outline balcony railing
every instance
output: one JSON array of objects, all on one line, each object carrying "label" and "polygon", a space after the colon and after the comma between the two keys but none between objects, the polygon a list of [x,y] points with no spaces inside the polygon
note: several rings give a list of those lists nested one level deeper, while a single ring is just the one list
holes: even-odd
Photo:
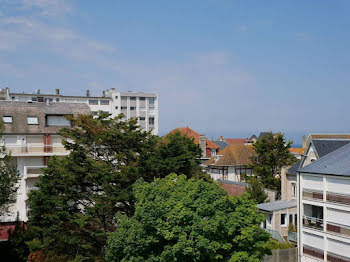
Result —
[{"label": "balcony railing", "polygon": [[323,230],[324,226],[324,224],[323,219],[321,219],[314,217],[303,216],[303,226],[310,228],[316,229],[319,230]]},{"label": "balcony railing", "polygon": [[12,154],[13,155],[31,154],[44,153],[67,153],[67,151],[63,145],[43,145],[38,144],[40,145],[5,145],[7,152]]},{"label": "balcony railing", "polygon": [[327,261],[332,262],[350,262],[350,258],[345,257],[340,255],[332,254],[334,253],[327,252]]},{"label": "balcony railing", "polygon": [[303,253],[307,255],[309,255],[313,257],[318,258],[323,260],[324,258],[324,251],[320,249],[317,249],[312,247],[306,246],[304,244],[303,249]]},{"label": "balcony railing", "polygon": [[322,191],[318,191],[306,190],[304,189],[302,193],[303,198],[306,198],[319,200],[323,200],[323,193]]},{"label": "balcony railing", "polygon": [[270,229],[266,228],[265,230],[270,233],[272,238],[278,240],[280,242],[286,242],[285,240],[280,233],[280,232]]},{"label": "balcony railing", "polygon": [[25,166],[25,170],[26,178],[34,178],[38,177],[43,174],[44,170],[43,169],[47,167],[45,166]]},{"label": "balcony railing", "polygon": [[289,242],[297,242],[297,232],[288,231],[288,236],[287,238]]},{"label": "balcony railing", "polygon": [[327,222],[326,228],[327,230],[327,232],[335,233],[341,235],[348,237],[350,237],[350,227],[348,226],[337,224],[338,223]]},{"label": "balcony railing", "polygon": [[326,196],[326,200],[330,202],[334,202],[343,204],[350,205],[350,195],[334,193],[332,192],[327,192]]}]

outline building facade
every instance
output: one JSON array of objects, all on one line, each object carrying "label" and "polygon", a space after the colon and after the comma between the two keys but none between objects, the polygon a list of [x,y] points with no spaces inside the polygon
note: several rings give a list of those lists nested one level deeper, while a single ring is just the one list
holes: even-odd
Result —
[{"label": "building facade", "polygon": [[88,104],[93,115],[97,115],[99,111],[110,113],[114,117],[122,113],[123,113],[126,119],[137,118],[141,127],[146,131],[152,131],[153,134],[158,135],[158,95],[154,93],[132,92],[118,92],[113,88],[109,90],[103,91],[102,96],[90,96],[90,92],[88,89],[85,96],[68,96],[60,94],[60,90],[56,89],[54,94],[41,94],[40,90],[37,90],[34,94],[24,93],[11,93],[9,88],[0,90],[0,100],[28,102],[28,101],[35,102],[47,102],[45,101],[60,103],[83,103]]},{"label": "building facade", "polygon": [[304,167],[300,168],[297,173],[298,195],[298,211],[299,215],[298,232],[298,245],[299,261],[323,261],[346,262],[350,262],[350,144],[347,144]]},{"label": "building facade", "polygon": [[12,222],[17,220],[26,222],[28,218],[27,194],[34,189],[39,176],[43,173],[42,168],[46,167],[50,157],[54,156],[65,156],[69,154],[62,144],[62,139],[57,133],[62,127],[71,127],[72,123],[65,116],[77,116],[77,114],[91,114],[90,108],[84,103],[57,103],[4,101],[0,101],[0,116],[4,124],[4,129],[2,133],[1,142],[6,148],[7,152],[12,156],[13,165],[16,165],[20,175],[19,188],[17,194],[16,202],[10,209],[10,214],[0,218],[0,222]]}]

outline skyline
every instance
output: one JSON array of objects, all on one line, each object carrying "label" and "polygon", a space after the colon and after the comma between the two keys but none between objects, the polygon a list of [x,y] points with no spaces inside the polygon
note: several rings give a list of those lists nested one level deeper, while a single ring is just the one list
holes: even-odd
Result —
[{"label": "skyline", "polygon": [[102,95],[102,90],[115,88],[119,91],[142,91],[159,93],[159,130],[161,135],[179,126],[187,126],[209,137],[245,137],[265,131],[283,132],[298,145],[303,134],[325,132],[350,133],[349,117],[346,113],[349,94],[349,67],[350,55],[347,51],[350,41],[346,31],[350,24],[350,3],[346,1],[263,1],[221,1],[217,0],[164,2],[160,1],[137,2],[105,1],[100,6],[96,2],[47,0],[0,0],[0,88],[8,87],[15,92],[33,92],[37,89],[52,93],[58,87],[64,95],[82,95],[90,88],[92,95]]}]

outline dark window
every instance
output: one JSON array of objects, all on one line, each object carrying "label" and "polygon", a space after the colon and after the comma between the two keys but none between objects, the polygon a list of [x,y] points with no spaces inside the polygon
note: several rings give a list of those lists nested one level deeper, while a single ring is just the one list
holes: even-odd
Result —
[{"label": "dark window", "polygon": [[140,117],[140,121],[145,121],[145,117]]},{"label": "dark window", "polygon": [[127,97],[126,96],[122,96],[121,99],[122,100],[127,100]]},{"label": "dark window", "polygon": [[118,109],[118,106],[115,106],[115,109]]},{"label": "dark window", "polygon": [[136,111],[136,107],[130,107],[130,110],[134,111],[135,109]]},{"label": "dark window", "polygon": [[118,99],[118,96],[115,96],[115,99]]},{"label": "dark window", "polygon": [[141,101],[145,101],[145,97],[140,97],[139,100]]},{"label": "dark window", "polygon": [[126,110],[128,108],[124,106],[123,107],[122,105],[121,110]]},{"label": "dark window", "polygon": [[95,116],[99,115],[98,114],[98,112],[96,111],[92,111],[92,115]]},{"label": "dark window", "polygon": [[100,105],[109,105],[109,100],[100,100]]},{"label": "dark window", "polygon": [[92,105],[98,105],[98,100],[89,100],[89,104]]},{"label": "dark window", "polygon": [[37,101],[37,97],[32,97],[32,99],[31,97],[32,101],[36,102]]},{"label": "dark window", "polygon": [[130,100],[135,101],[136,99],[136,97],[130,97]]},{"label": "dark window", "polygon": [[59,102],[61,100],[58,98],[56,98],[56,102]]},{"label": "dark window", "polygon": [[150,117],[149,119],[149,123],[150,125],[154,125],[154,117]]},{"label": "dark window", "polygon": [[149,105],[154,105],[155,101],[155,98],[149,98]]},{"label": "dark window", "polygon": [[281,214],[281,225],[286,225],[286,214]]}]

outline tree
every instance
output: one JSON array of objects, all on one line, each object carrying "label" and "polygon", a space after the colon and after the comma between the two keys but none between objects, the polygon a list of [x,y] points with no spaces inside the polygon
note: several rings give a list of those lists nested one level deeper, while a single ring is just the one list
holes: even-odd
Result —
[{"label": "tree", "polygon": [[289,152],[289,148],[291,147],[292,141],[286,142],[284,135],[280,133],[275,135],[271,132],[266,136],[262,137],[254,144],[254,148],[257,155],[257,157],[252,158],[252,166],[254,173],[261,182],[265,188],[276,190],[279,192],[281,187],[280,182],[280,172],[282,167],[291,165],[298,160]]},{"label": "tree", "polygon": [[[16,166],[11,163],[12,157],[6,153],[6,148],[2,144],[0,147],[0,216],[3,216],[9,213],[9,208],[11,204],[15,202],[16,198],[17,188],[18,190],[19,173]],[[4,127],[3,122],[0,120],[0,138]]]},{"label": "tree", "polygon": [[193,177],[209,179],[209,176],[201,171],[200,164],[201,150],[199,146],[193,142],[193,139],[189,138],[178,131],[169,134],[166,136],[157,140],[154,150],[147,152],[150,154],[144,154],[140,161],[140,173],[146,174],[152,177],[159,178],[163,178],[171,173],[182,174],[186,175],[189,179]]},{"label": "tree", "polygon": [[[78,259],[102,259],[108,234],[116,229],[115,213],[120,213],[129,217],[133,216],[135,199],[132,188],[135,181],[142,177],[146,181],[153,181],[155,177],[165,177],[170,169],[178,169],[174,171],[186,171],[189,175],[196,170],[194,158],[196,148],[183,138],[178,140],[181,150],[173,154],[175,163],[168,161],[169,153],[162,154],[164,148],[170,148],[169,151],[176,151],[176,142],[170,145],[159,138],[141,130],[136,119],[121,121],[122,115],[111,119],[108,114],[100,114],[97,119],[89,115],[82,115],[71,119],[76,126],[72,129],[64,129],[60,131],[65,146],[71,153],[67,157],[61,158],[54,157],[49,161],[48,166],[36,185],[39,189],[29,194],[30,214],[28,227],[37,234],[35,239],[29,243],[32,252],[41,256],[46,255],[52,260]],[[167,161],[168,169],[164,168],[163,162]]]},{"label": "tree", "polygon": [[271,236],[260,228],[260,224],[264,219],[257,209],[254,203],[245,196],[239,197],[231,197],[222,189],[217,184],[194,179],[187,180],[185,175],[172,174],[163,179],[157,179],[151,183],[140,180],[134,185],[135,196],[137,201],[134,217],[128,218],[124,215],[118,215],[118,228],[109,236],[106,254],[106,260],[110,262],[115,261],[237,261],[260,261],[264,254],[269,254],[270,250],[266,245]]},{"label": "tree", "polygon": [[257,204],[264,203],[268,197],[262,184],[259,180],[253,177],[249,179],[249,184],[247,187],[246,191],[248,194],[250,199],[251,199],[257,203]]}]

